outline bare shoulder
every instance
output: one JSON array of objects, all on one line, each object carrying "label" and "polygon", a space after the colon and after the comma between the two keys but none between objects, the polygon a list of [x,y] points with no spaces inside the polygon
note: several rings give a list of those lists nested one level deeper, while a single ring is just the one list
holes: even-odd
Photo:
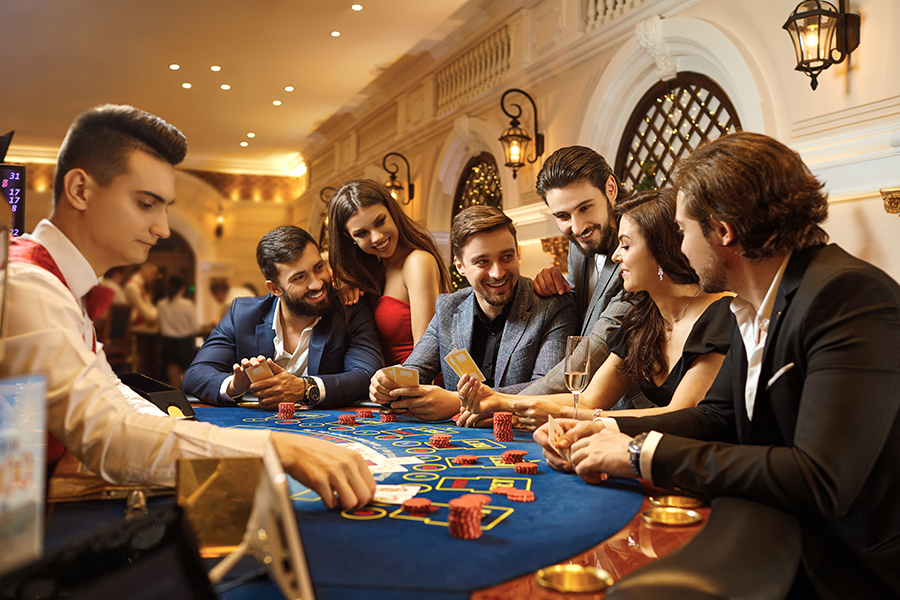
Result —
[{"label": "bare shoulder", "polygon": [[418,277],[424,275],[426,276],[438,273],[439,268],[436,259],[429,253],[423,250],[417,249],[411,252],[404,261],[403,266],[403,272],[405,277]]}]

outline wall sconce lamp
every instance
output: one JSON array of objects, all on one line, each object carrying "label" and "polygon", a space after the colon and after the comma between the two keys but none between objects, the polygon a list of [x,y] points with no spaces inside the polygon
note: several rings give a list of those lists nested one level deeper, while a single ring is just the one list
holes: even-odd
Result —
[{"label": "wall sconce lamp", "polygon": [[218,211],[216,219],[216,225],[214,231],[215,236],[217,239],[222,237],[224,230],[224,220],[223,207],[220,201],[218,207]]},{"label": "wall sconce lamp", "polygon": [[[414,185],[411,181],[410,174],[410,166],[408,160],[401,154],[392,151],[383,157],[383,168],[390,174],[390,179],[385,184],[393,198],[402,204],[407,205],[414,199]],[[407,177],[408,195],[404,195],[404,188],[401,182],[397,180],[396,175],[400,167],[396,162],[389,167],[388,164],[388,157],[397,157],[405,163],[407,172]]]},{"label": "wall sconce lamp", "polygon": [[[523,167],[526,160],[530,163],[535,163],[544,152],[544,136],[539,132],[537,107],[531,96],[522,90],[513,88],[504,92],[500,102],[502,111],[511,119],[509,128],[505,130],[499,139],[503,147],[507,167],[512,168],[514,180],[518,170]],[[505,106],[506,97],[512,93],[518,93],[523,95],[531,102],[534,114],[535,136],[534,159],[525,158],[531,138],[527,130],[519,127],[519,118],[522,114],[522,107],[518,104],[512,103],[511,106],[515,108],[515,114],[510,113]]]},{"label": "wall sconce lamp", "polygon": [[789,34],[793,43],[797,60],[796,70],[804,72],[811,78],[811,86],[814,91],[818,86],[817,77],[820,72],[834,64],[840,63],[854,50],[858,47],[860,39],[860,15],[847,12],[846,0],[839,0],[839,10],[826,0],[805,0],[798,5],[783,27]]},{"label": "wall sconce lamp", "polygon": [[329,186],[322,188],[319,195],[320,199],[324,204],[328,204],[334,191],[336,191],[336,188]]}]

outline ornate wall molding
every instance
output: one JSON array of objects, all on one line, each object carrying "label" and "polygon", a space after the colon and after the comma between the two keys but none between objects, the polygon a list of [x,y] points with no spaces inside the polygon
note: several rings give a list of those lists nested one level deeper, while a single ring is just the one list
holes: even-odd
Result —
[{"label": "ornate wall molding", "polygon": [[653,15],[642,20],[636,25],[634,34],[637,42],[654,61],[656,65],[656,76],[662,81],[668,81],[674,79],[677,75],[677,68],[673,58],[670,54],[662,37],[662,18],[658,15]]}]

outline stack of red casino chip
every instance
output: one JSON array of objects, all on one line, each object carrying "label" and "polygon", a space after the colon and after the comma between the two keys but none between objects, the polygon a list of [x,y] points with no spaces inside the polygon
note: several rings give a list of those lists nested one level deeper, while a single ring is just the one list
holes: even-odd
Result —
[{"label": "stack of red casino chip", "polygon": [[278,404],[278,419],[293,419],[295,410],[294,403],[290,402],[282,402]]},{"label": "stack of red casino chip", "polygon": [[476,464],[477,456],[473,455],[459,455],[454,458],[452,462],[455,464],[464,465],[472,465]]},{"label": "stack of red casino chip", "polygon": [[381,413],[380,418],[381,416],[381,422],[384,423],[393,422],[397,422],[397,418],[396,414],[390,413]]},{"label": "stack of red casino chip", "polygon": [[522,462],[528,451],[522,450],[507,450],[502,453],[501,458],[501,463],[508,464],[513,464]]},{"label": "stack of red casino chip", "polygon": [[498,412],[493,414],[493,429],[495,442],[509,442],[513,441],[512,422],[512,413],[506,412]]},{"label": "stack of red casino chip", "polygon": [[459,500],[474,503],[479,505],[479,507],[490,504],[491,500],[490,496],[483,494],[479,494],[469,493],[471,494],[466,494],[460,497]]},{"label": "stack of red casino chip", "polygon": [[528,462],[519,462],[514,464],[514,468],[516,473],[521,474],[526,474],[530,475],[537,474],[538,470],[536,463]]},{"label": "stack of red casino chip", "polygon": [[426,514],[430,513],[432,509],[430,500],[426,498],[415,497],[404,501],[402,505],[402,508],[411,514]]},{"label": "stack of red casino chip", "polygon": [[450,513],[448,518],[449,532],[452,537],[460,539],[476,539],[482,537],[481,522],[482,514],[480,502],[469,500],[462,498],[457,498],[449,501],[449,507]]},{"label": "stack of red casino chip", "polygon": [[450,447],[450,435],[446,434],[435,434],[430,437],[429,443],[432,447],[439,448],[446,448]]},{"label": "stack of red casino chip", "polygon": [[454,423],[457,423],[462,414],[458,413],[452,417],[451,418]]},{"label": "stack of red casino chip", "polygon": [[357,409],[356,414],[358,418],[372,418],[373,415],[372,410],[368,409]]},{"label": "stack of red casino chip", "polygon": [[512,491],[508,492],[507,497],[509,500],[519,502],[531,502],[535,501],[535,497],[534,493],[529,490],[521,490],[517,489]]},{"label": "stack of red casino chip", "polygon": [[491,492],[496,494],[505,495],[517,489],[513,486],[498,486],[491,489]]},{"label": "stack of red casino chip", "polygon": [[344,425],[356,425],[356,416],[351,414],[341,414],[338,418],[338,423]]}]

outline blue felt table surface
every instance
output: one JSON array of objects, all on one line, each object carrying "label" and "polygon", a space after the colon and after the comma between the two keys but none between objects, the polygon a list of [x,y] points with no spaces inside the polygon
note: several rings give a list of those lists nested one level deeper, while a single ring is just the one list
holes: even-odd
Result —
[{"label": "blue felt table surface", "polygon": [[[435,600],[466,598],[471,591],[490,586],[568,559],[616,533],[638,512],[643,498],[640,486],[634,481],[611,480],[607,485],[590,486],[575,476],[554,471],[545,464],[539,447],[527,432],[514,431],[514,442],[496,443],[491,430],[457,428],[452,422],[424,423],[409,416],[398,416],[398,423],[380,423],[377,411],[372,419],[358,419],[355,426],[341,426],[336,421],[342,411],[300,411],[294,420],[278,420],[274,412],[243,408],[196,408],[198,419],[222,426],[296,432],[346,443],[359,442],[388,457],[419,457],[424,463],[404,466],[408,471],[377,476],[379,483],[422,485],[419,495],[430,499],[437,509],[425,518],[411,516],[395,505],[375,504],[355,513],[326,509],[316,495],[292,479],[291,488],[303,545],[318,599],[334,599],[426,597]],[[452,539],[447,529],[448,501],[469,492],[490,493],[491,487],[506,483],[534,491],[536,502],[513,502],[495,493],[482,518],[483,536],[476,540]],[[516,475],[513,466],[499,462],[505,449],[527,450],[525,460],[538,463],[538,475]],[[435,433],[451,434],[451,448],[432,448],[428,439]],[[451,459],[462,453],[479,457],[476,466],[454,465]],[[236,588],[223,597],[237,599],[245,596]]]}]

